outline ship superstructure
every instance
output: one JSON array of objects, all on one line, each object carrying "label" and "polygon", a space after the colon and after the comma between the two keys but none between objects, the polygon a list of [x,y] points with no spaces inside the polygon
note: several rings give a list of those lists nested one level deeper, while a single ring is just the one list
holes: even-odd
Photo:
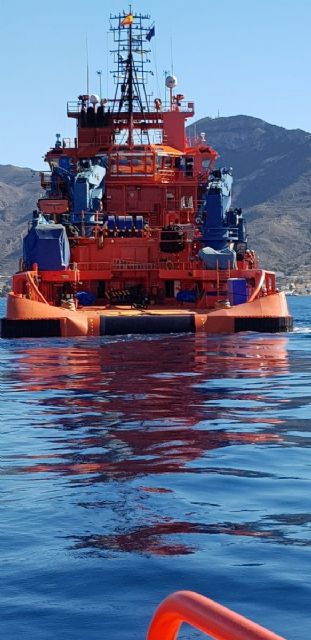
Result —
[{"label": "ship superstructure", "polygon": [[[277,292],[274,273],[260,270],[255,253],[248,248],[242,210],[231,207],[232,169],[214,169],[217,153],[205,140],[204,134],[191,141],[186,134],[186,121],[194,116],[194,104],[177,91],[177,81],[174,75],[166,75],[166,100],[147,94],[148,63],[150,52],[149,42],[155,31],[149,16],[137,13],[111,15],[113,46],[115,94],[112,98],[88,93],[79,95],[78,100],[67,104],[67,116],[76,120],[76,137],[72,140],[57,135],[55,145],[45,156],[51,171],[42,173],[41,183],[46,195],[40,199],[24,242],[23,258],[19,272],[13,277],[13,290],[9,297],[6,330],[8,334],[25,335],[26,328],[19,321],[34,320],[31,331],[42,332],[37,321],[51,319],[44,332],[79,333],[139,332],[202,329],[215,331],[247,329],[272,330],[288,330],[291,325],[284,296]],[[237,317],[251,319],[244,325],[235,321]]]}]

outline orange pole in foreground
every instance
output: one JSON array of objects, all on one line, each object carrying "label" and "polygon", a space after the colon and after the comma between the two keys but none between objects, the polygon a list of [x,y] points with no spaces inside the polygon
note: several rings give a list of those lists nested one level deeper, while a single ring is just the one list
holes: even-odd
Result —
[{"label": "orange pole in foreground", "polygon": [[146,640],[176,640],[180,627],[184,622],[206,633],[215,640],[285,640],[283,638],[208,598],[190,591],[179,591],[167,597],[159,606],[154,615],[149,628]]}]

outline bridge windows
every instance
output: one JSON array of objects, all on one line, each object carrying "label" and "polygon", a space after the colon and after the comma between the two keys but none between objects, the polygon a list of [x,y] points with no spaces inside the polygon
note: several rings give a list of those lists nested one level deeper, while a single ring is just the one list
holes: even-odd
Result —
[{"label": "bridge windows", "polygon": [[110,174],[113,176],[144,176],[153,174],[154,170],[154,163],[153,154],[141,152],[141,153],[133,152],[135,153],[129,153],[119,152],[110,156]]}]

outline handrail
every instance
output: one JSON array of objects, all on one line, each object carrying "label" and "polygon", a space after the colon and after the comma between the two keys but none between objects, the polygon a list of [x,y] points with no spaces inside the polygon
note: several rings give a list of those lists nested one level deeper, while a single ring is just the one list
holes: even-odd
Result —
[{"label": "handrail", "polygon": [[[48,304],[47,300],[45,299],[43,295],[38,288],[30,272],[26,271],[26,279],[29,285],[30,289],[30,291],[34,291],[37,298],[37,301],[46,304]],[[30,297],[31,299],[31,294]]]},{"label": "handrail", "polygon": [[[80,114],[83,105],[82,100],[77,100],[73,101],[67,101],[67,114]],[[182,100],[176,105],[174,110],[187,113],[192,113],[194,110],[194,103],[190,101],[186,100]],[[172,109],[170,101],[163,101],[161,105],[161,110],[158,111],[150,109],[150,104],[149,109],[154,116],[155,112],[160,118],[162,112],[172,111]],[[119,117],[119,112],[115,112],[111,111],[110,115],[114,117]],[[126,106],[122,108],[120,114],[127,113],[127,108]],[[108,105],[114,102],[111,98],[106,101]],[[87,106],[91,106],[90,101],[86,101]],[[137,115],[140,115],[140,112],[137,112]],[[136,114],[134,111],[134,118]],[[108,114],[108,110],[106,113]]]},{"label": "handrail", "polygon": [[207,634],[215,640],[285,640],[282,637],[206,597],[190,591],[179,591],[168,596],[158,607],[151,622],[147,635],[146,640],[176,640],[182,623],[187,623]]},{"label": "handrail", "polygon": [[[161,261],[142,263],[120,259],[115,259],[109,262],[108,261],[82,262],[76,263],[76,269],[80,271],[107,270],[107,271],[122,270],[142,270],[140,269],[148,270],[183,271],[192,272],[198,270],[203,270],[203,266],[201,262],[194,260],[191,262],[181,262],[168,259],[161,262]],[[232,274],[231,269],[218,271],[219,282],[225,282]],[[212,274],[211,278],[214,279],[217,272],[215,268],[214,270],[210,270]],[[74,263],[69,264],[70,269],[74,269]],[[209,270],[206,270],[206,274],[209,275]]]},{"label": "handrail", "polygon": [[[155,263],[142,263],[128,262],[120,260],[115,260],[111,262],[85,262],[77,263],[77,270],[81,272],[86,271],[109,271],[132,270],[156,270],[160,267]],[[73,269],[73,263],[71,263],[69,268]]]},{"label": "handrail", "polygon": [[253,302],[259,293],[262,288],[265,281],[266,276],[266,272],[263,270],[262,269],[262,274],[256,288],[255,288],[250,297],[248,301],[249,302]]}]

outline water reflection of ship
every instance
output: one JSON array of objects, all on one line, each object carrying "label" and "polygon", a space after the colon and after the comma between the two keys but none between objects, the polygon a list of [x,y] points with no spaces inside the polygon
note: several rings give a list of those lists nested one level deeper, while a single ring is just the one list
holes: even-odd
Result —
[{"label": "water reflection of ship", "polygon": [[[121,529],[92,534],[78,539],[77,546],[86,548],[155,553],[162,555],[192,553],[192,545],[181,536],[214,533],[267,537],[271,533],[259,530],[253,523],[231,524],[217,523],[207,527],[204,523],[163,516],[163,512],[145,510],[134,517],[129,515],[129,503],[150,500],[167,500],[174,490],[165,488],[167,473],[199,473],[255,478],[268,477],[268,472],[210,465],[210,451],[232,445],[278,444],[282,440],[276,429],[279,419],[274,415],[261,415],[247,407],[254,405],[266,407],[262,384],[257,388],[258,377],[267,385],[271,377],[288,373],[287,338],[280,336],[230,336],[221,340],[194,335],[186,337],[79,343],[58,343],[49,353],[44,346],[30,344],[23,351],[18,372],[19,388],[34,393],[42,412],[39,426],[50,430],[48,453],[28,456],[18,469],[20,473],[60,475],[81,486],[117,482],[119,487],[117,500],[108,506],[106,498],[101,505],[91,500],[83,507],[112,509],[123,522]],[[140,478],[142,485],[135,489],[135,497],[128,491],[129,483]],[[233,399],[248,406],[235,409]],[[179,540],[168,540],[168,535]]]},{"label": "water reflection of ship", "polygon": [[[241,429],[241,412],[237,417],[226,401],[233,398],[249,405],[263,402],[262,391],[253,388],[245,393],[242,381],[234,393],[227,380],[234,379],[242,380],[287,373],[287,338],[279,336],[247,337],[238,338],[233,335],[221,340],[197,336],[175,339],[120,341],[90,344],[62,345],[48,353],[44,347],[32,346],[23,352],[23,365],[19,370],[20,383],[28,390],[39,392],[47,388],[51,390],[49,397],[44,396],[39,402],[44,409],[46,425],[55,428],[53,409],[47,414],[48,407],[55,404],[53,390],[64,391],[57,398],[58,429],[67,430],[74,436],[67,441],[73,449],[73,454],[66,453],[61,463],[39,465],[42,470],[73,474],[83,473],[127,476],[181,469],[187,462],[201,457],[204,451],[233,444],[272,441],[279,436],[270,427],[279,421],[274,417],[261,417],[245,408],[245,414],[249,427]],[[75,441],[74,434],[78,429],[80,437]],[[168,348],[171,354],[166,365]],[[81,452],[87,447],[87,455]]]}]

